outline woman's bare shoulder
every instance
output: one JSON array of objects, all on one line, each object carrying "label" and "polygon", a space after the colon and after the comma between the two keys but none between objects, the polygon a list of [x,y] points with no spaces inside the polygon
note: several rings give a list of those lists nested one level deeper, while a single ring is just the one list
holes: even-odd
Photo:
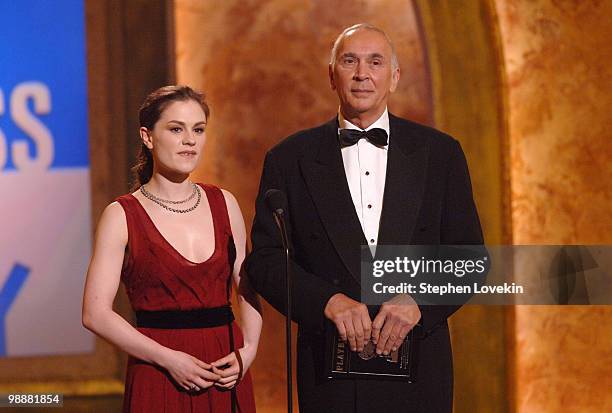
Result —
[{"label": "woman's bare shoulder", "polygon": [[105,208],[101,215],[98,225],[97,231],[99,235],[112,236],[116,236],[127,241],[127,219],[125,211],[122,205],[118,201],[114,201],[105,207]]}]

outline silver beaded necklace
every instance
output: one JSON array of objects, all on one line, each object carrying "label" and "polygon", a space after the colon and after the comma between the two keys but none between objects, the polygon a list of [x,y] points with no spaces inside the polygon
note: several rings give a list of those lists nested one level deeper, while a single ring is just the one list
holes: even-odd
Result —
[{"label": "silver beaded necklace", "polygon": [[[162,207],[167,210],[176,213],[187,213],[192,211],[197,208],[201,201],[201,190],[196,184],[192,184],[194,189],[194,191],[190,197],[185,200],[181,201],[175,201],[165,200],[158,197],[152,194],[146,190],[144,185],[141,185],[140,192],[148,199],[154,202]],[[197,194],[197,199],[194,205],[186,209],[181,209],[170,207],[164,203],[179,204],[187,202],[192,199]]]},{"label": "silver beaded necklace", "polygon": [[148,198],[152,200],[156,200],[163,203],[168,204],[182,204],[190,201],[196,196],[197,192],[197,185],[191,181],[192,189],[193,189],[191,194],[188,198],[179,201],[167,200],[160,198],[154,195],[146,189],[144,185],[141,188],[141,192]]}]

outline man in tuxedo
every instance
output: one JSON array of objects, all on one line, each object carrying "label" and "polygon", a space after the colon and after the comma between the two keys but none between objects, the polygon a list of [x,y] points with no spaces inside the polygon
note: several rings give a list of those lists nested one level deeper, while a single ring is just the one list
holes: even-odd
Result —
[{"label": "man in tuxedo", "polygon": [[[459,306],[420,306],[407,294],[398,295],[372,312],[360,301],[360,245],[399,244],[437,245],[442,244],[483,244],[482,232],[473,199],[466,161],[458,141],[440,131],[393,116],[387,109],[388,96],[395,90],[400,77],[400,69],[391,41],[383,31],[371,25],[361,24],[345,29],[333,46],[329,69],[331,87],[338,95],[340,106],[337,116],[325,124],[290,136],[271,149],[265,158],[252,233],[253,250],[246,263],[246,270],[255,289],[279,311],[285,312],[285,259],[279,231],[263,197],[267,190],[273,188],[285,191],[288,199],[286,218],[293,247],[293,318],[299,325],[297,355],[300,412],[452,412],[452,359],[447,319]],[[324,374],[325,346],[325,322],[331,322],[353,351],[360,351],[371,338],[379,354],[386,354],[397,348],[415,325],[421,326],[416,383],[380,379],[327,379]]]}]

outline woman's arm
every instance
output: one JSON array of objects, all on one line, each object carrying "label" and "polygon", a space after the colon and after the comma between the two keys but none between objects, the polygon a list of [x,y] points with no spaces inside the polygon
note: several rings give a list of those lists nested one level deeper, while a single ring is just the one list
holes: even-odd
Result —
[{"label": "woman's arm", "polygon": [[187,354],[163,346],[139,332],[113,309],[113,302],[118,289],[125,250],[128,240],[126,216],[120,204],[114,202],[107,207],[103,213],[98,226],[93,254],[88,270],[83,302],[82,321],[85,327],[135,357],[167,369],[177,382],[187,390],[195,385],[201,388],[210,387],[219,377],[209,370],[211,366]]},{"label": "woman's arm", "polygon": [[[233,269],[233,278],[237,286],[238,298],[242,323],[242,328],[244,339],[244,346],[239,351],[243,361],[243,375],[250,366],[254,360],[257,352],[262,325],[262,312],[258,297],[249,284],[242,267],[246,254],[246,231],[243,216],[237,201],[233,195],[224,189],[223,192],[228,210],[233,237],[236,249],[236,258]],[[234,353],[212,363],[214,367],[213,371],[223,376],[218,382],[221,387],[230,388],[235,385],[238,375],[239,367]],[[217,368],[228,364],[228,368],[221,370]]]}]

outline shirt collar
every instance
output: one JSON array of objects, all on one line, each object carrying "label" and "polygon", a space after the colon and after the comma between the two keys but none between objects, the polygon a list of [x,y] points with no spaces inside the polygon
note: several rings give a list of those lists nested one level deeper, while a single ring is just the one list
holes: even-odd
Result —
[{"label": "shirt collar", "polygon": [[[370,130],[374,128],[380,128],[385,130],[388,136],[390,136],[389,118],[388,114],[388,110],[386,107],[381,116],[373,123],[365,129],[366,131]],[[339,129],[349,129],[364,130],[350,122],[343,117],[342,112],[338,110]]]}]

